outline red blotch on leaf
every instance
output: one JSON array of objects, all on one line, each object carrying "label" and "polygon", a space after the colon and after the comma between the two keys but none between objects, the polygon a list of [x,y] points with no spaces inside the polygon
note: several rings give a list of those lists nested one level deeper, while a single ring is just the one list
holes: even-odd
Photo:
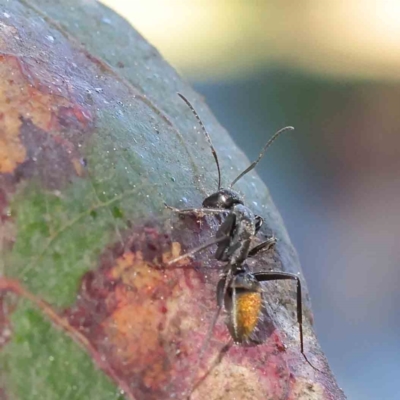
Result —
[{"label": "red blotch on leaf", "polygon": [[197,263],[183,265],[179,268],[163,268],[165,262],[181,254],[180,244],[157,228],[145,227],[137,230],[128,237],[105,252],[97,269],[89,272],[83,277],[76,304],[65,313],[71,325],[85,336],[101,355],[106,359],[120,379],[130,385],[137,400],[146,399],[183,398],[196,388],[191,398],[200,399],[208,395],[212,398],[224,398],[231,390],[236,396],[243,393],[243,399],[264,398],[267,392],[273,398],[281,398],[291,392],[290,373],[280,337],[275,331],[268,337],[265,344],[255,347],[231,346],[228,352],[226,347],[230,340],[228,330],[221,319],[216,326],[202,359],[198,359],[216,309],[215,292],[218,274],[210,270],[207,274],[211,280],[195,268]]}]

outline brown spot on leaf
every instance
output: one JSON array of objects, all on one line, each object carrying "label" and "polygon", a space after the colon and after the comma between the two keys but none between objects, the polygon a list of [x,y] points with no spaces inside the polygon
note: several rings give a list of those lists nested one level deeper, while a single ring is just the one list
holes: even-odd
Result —
[{"label": "brown spot on leaf", "polygon": [[29,120],[24,120],[20,129],[20,138],[22,142],[27,150],[27,155],[26,160],[17,167],[14,175],[17,181],[34,177],[38,177],[45,187],[52,189],[57,189],[61,187],[70,180],[71,176],[77,175],[80,176],[83,169],[78,158],[79,157],[73,145],[62,137],[50,135],[36,126]]},{"label": "brown spot on leaf", "polygon": [[[119,243],[103,255],[99,269],[87,273],[83,278],[77,304],[67,313],[70,323],[87,336],[100,353],[106,357],[120,377],[128,382],[141,382],[140,393],[147,393],[146,397],[137,398],[162,398],[161,394],[169,384],[176,389],[177,381],[180,385],[189,372],[186,363],[186,371],[177,376],[182,359],[195,355],[190,347],[191,342],[187,338],[197,323],[192,324],[184,306],[178,307],[178,303],[192,306],[191,291],[185,283],[184,275],[190,282],[193,287],[198,287],[201,281],[194,269],[160,269],[161,264],[180,254],[180,245],[154,228],[145,228],[139,233],[133,233],[123,244]],[[184,318],[187,325],[183,328],[179,323]],[[174,378],[178,380],[172,385]]]},{"label": "brown spot on leaf", "polygon": [[197,270],[198,262],[183,261],[179,268],[162,268],[167,261],[181,254],[181,242],[190,241],[187,234],[174,229],[174,237],[164,234],[161,228],[149,227],[139,227],[122,241],[103,253],[98,269],[89,272],[83,277],[76,304],[65,313],[70,324],[85,336],[101,355],[108,361],[120,380],[130,383],[136,399],[165,399],[172,395],[182,398],[194,389],[191,399],[212,398],[226,398],[235,385],[235,395],[242,393],[244,399],[261,398],[268,392],[275,399],[288,395],[290,388],[289,374],[282,342],[278,333],[274,331],[263,345],[255,347],[232,346],[227,353],[222,351],[230,340],[228,330],[221,317],[199,365],[199,355],[210,328],[210,323],[216,311],[215,294],[218,270]]},{"label": "brown spot on leaf", "polygon": [[[68,163],[67,171],[79,175],[83,172],[76,149],[76,141],[71,135],[78,130],[80,134],[91,129],[93,125],[91,112],[80,105],[74,100],[71,86],[50,74],[45,69],[41,69],[38,60],[34,66],[31,60],[27,60],[22,57],[5,54],[0,54],[0,173],[16,173],[17,167],[25,163],[25,171],[33,167],[36,160],[44,156],[45,162],[53,161],[45,166],[50,172],[58,162],[58,156],[62,153],[61,162],[56,168],[60,173]],[[49,187],[59,186],[54,183],[59,177],[51,176]],[[29,176],[22,170],[17,172],[19,178]]]}]

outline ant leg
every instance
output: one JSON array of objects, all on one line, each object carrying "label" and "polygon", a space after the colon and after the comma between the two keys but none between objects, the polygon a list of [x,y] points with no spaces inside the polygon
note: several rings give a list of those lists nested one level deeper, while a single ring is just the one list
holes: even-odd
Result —
[{"label": "ant leg", "polygon": [[248,256],[249,257],[253,257],[262,251],[267,251],[273,248],[274,246],[277,242],[277,240],[275,236],[272,236],[265,241],[254,247],[249,251]]},{"label": "ant leg", "polygon": [[228,240],[222,242],[218,244],[217,249],[215,253],[215,259],[222,261],[228,261],[229,259],[226,253],[231,245],[231,239],[234,229],[236,222],[236,216],[234,213],[230,213],[225,219],[221,225],[218,229],[216,233],[216,238],[224,237]]},{"label": "ant leg", "polygon": [[259,215],[255,215],[255,220],[256,224],[255,229],[257,234],[263,224],[264,223],[264,219],[260,216]]},{"label": "ant leg", "polygon": [[202,208],[180,209],[170,206],[165,203],[164,202],[164,206],[170,210],[177,213],[182,214],[196,214],[200,216],[204,215],[205,214],[217,214],[230,212],[228,210],[224,209]]},{"label": "ant leg", "polygon": [[[216,324],[223,307],[223,300],[228,287],[232,280],[232,269],[229,269],[226,275],[219,280],[217,287],[217,304],[218,306],[213,318],[206,336],[200,349],[198,353],[198,357],[195,369],[193,374],[191,380],[194,381],[198,372],[200,365],[208,346],[210,341]],[[187,397],[188,400],[197,386],[198,388],[198,384],[193,384]]]},{"label": "ant leg", "polygon": [[188,257],[192,257],[195,254],[215,244],[217,244],[230,239],[226,236],[223,236],[218,238],[214,238],[211,240],[193,249],[188,252],[183,254],[172,260],[171,260],[165,264],[169,266],[178,262]]},{"label": "ant leg", "polygon": [[236,222],[236,215],[233,213],[229,213],[227,217],[224,220],[218,229],[216,233],[217,238],[221,237],[225,237],[232,236],[232,234],[234,230]]},{"label": "ant leg", "polygon": [[291,273],[281,272],[260,272],[253,274],[257,281],[261,282],[265,281],[284,280],[295,280],[297,284],[297,321],[299,325],[300,341],[301,352],[304,358],[309,365],[315,370],[322,373],[324,373],[314,366],[308,359],[304,352],[303,333],[302,314],[302,296],[301,283],[300,278],[296,275]]},{"label": "ant leg", "polygon": [[217,303],[218,307],[222,307],[225,295],[225,293],[226,277],[225,279],[224,277],[220,279],[217,285]]},{"label": "ant leg", "polygon": [[190,393],[193,393],[206,379],[221,362],[230,349],[233,345],[234,343],[232,339],[230,339],[228,343],[223,346],[220,350],[216,358],[215,358],[206,374],[200,378],[192,388]]}]

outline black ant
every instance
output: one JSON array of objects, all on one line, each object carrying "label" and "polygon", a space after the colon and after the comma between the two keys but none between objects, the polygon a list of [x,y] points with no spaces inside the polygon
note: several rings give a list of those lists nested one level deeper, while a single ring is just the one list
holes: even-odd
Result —
[{"label": "black ant", "polygon": [[[189,107],[198,121],[209,144],[217,166],[218,174],[218,191],[207,197],[202,204],[204,208],[182,209],[165,206],[180,214],[213,214],[224,213],[228,214],[219,228],[214,239],[190,251],[167,263],[167,265],[171,265],[217,243],[215,258],[219,261],[227,262],[224,268],[224,272],[217,286],[217,299],[218,309],[215,315],[205,344],[209,341],[217,319],[224,305],[229,316],[228,329],[235,343],[247,343],[259,320],[262,308],[262,287],[260,282],[282,280],[295,280],[297,285],[297,321],[299,325],[300,341],[300,350],[307,363],[314,369],[318,371],[307,358],[304,352],[302,316],[302,295],[300,278],[295,274],[283,272],[275,272],[269,271],[252,273],[245,262],[247,258],[252,257],[261,252],[271,249],[276,244],[276,238],[272,236],[250,250],[251,241],[260,229],[264,221],[262,217],[254,214],[249,208],[245,206],[242,198],[236,191],[232,190],[233,185],[256,166],[270,146],[280,134],[294,128],[289,126],[278,131],[268,141],[255,161],[234,179],[227,189],[221,187],[221,174],[217,154],[210,137],[197,113],[191,104],[183,95],[178,93]],[[204,346],[200,352],[200,358],[205,350]]]},{"label": "black ant", "polygon": [[[264,147],[259,156],[254,162],[234,179],[228,188],[221,188],[221,176],[219,163],[217,154],[210,137],[197,113],[192,105],[182,94],[178,93],[191,110],[199,123],[211,148],[212,153],[216,162],[218,173],[218,191],[205,198],[202,204],[204,208],[183,209],[179,209],[165,205],[167,208],[180,214],[198,214],[196,215],[228,213],[226,218],[216,233],[216,237],[217,241],[210,242],[181,257],[192,255],[205,248],[217,243],[218,245],[215,258],[220,261],[228,261],[233,265],[243,262],[246,258],[254,256],[261,251],[270,249],[276,241],[274,235],[257,246],[250,250],[251,239],[258,233],[264,221],[262,217],[254,214],[251,209],[244,205],[244,201],[237,191],[231,190],[236,182],[249,172],[254,169],[267,150],[279,135],[286,131],[295,129],[290,126],[283,128],[274,134]],[[171,264],[179,260],[171,260]]]}]

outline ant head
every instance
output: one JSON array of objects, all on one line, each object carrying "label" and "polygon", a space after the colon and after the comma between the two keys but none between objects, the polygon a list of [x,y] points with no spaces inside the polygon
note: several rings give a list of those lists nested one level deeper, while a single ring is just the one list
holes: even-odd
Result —
[{"label": "ant head", "polygon": [[207,197],[202,203],[204,207],[209,208],[214,208],[227,209],[231,208],[235,204],[244,204],[243,200],[238,193],[230,189],[221,188],[216,192]]}]

